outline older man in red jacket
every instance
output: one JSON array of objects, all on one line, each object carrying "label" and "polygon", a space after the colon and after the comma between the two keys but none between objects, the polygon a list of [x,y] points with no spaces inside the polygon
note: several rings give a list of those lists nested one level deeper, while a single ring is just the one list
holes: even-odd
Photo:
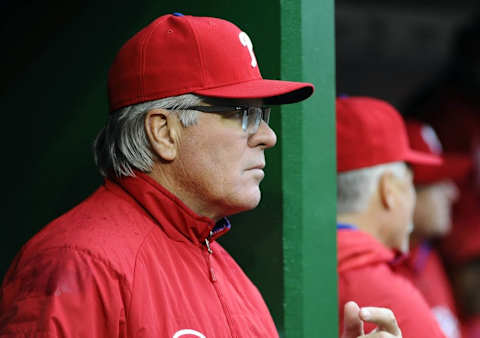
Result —
[{"label": "older man in red jacket", "polygon": [[352,299],[362,306],[372,305],[391,308],[395,314],[405,337],[444,337],[423,297],[410,281],[399,274],[396,269],[401,254],[408,251],[409,235],[412,230],[412,219],[415,201],[415,193],[412,181],[412,175],[407,163],[414,163],[435,165],[441,162],[440,158],[431,154],[415,151],[410,148],[405,126],[401,116],[392,106],[381,100],[365,97],[345,97],[337,99],[337,193],[337,226],[339,289],[340,306]]},{"label": "older man in red jacket", "polygon": [[[106,178],[105,183],[94,194],[70,211],[52,222],[24,246],[5,277],[0,305],[0,336],[17,337],[220,337],[277,337],[278,333],[262,297],[241,269],[216,240],[231,228],[226,216],[256,207],[260,200],[259,184],[264,176],[265,150],[276,145],[276,135],[268,125],[270,109],[263,104],[281,104],[299,102],[313,93],[312,84],[269,80],[262,80],[250,38],[236,26],[222,19],[186,16],[177,13],[160,17],[131,38],[120,50],[110,70],[108,82],[110,107],[109,119],[95,141],[95,159],[100,171]],[[383,309],[360,309],[353,303],[347,306],[347,338],[361,334],[361,320],[370,320],[380,325],[379,329],[399,337],[400,333],[390,312]]]}]

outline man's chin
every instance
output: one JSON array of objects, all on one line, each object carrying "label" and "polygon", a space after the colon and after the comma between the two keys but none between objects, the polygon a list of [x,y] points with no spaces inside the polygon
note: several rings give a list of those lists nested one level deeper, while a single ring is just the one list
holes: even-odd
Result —
[{"label": "man's chin", "polygon": [[254,194],[250,194],[248,197],[244,196],[242,197],[245,197],[241,199],[236,201],[230,206],[230,212],[229,214],[231,215],[255,209],[259,204],[261,199],[261,194],[258,188],[258,192]]},{"label": "man's chin", "polygon": [[245,203],[242,207],[242,211],[247,211],[255,209],[259,204],[260,202],[260,196],[259,194],[258,198],[253,198],[245,202]]}]

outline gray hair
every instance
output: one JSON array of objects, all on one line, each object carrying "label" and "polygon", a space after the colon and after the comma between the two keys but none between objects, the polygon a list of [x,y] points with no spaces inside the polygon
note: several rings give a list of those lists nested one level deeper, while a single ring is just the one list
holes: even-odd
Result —
[{"label": "gray hair", "polygon": [[394,162],[390,163],[384,164],[359,169],[341,173],[337,175],[337,214],[361,212],[367,208],[370,199],[378,184],[380,177],[387,171],[392,173],[399,178],[404,178],[407,173],[407,165],[403,162]]},{"label": "gray hair", "polygon": [[147,113],[153,109],[172,109],[178,117],[184,127],[186,127],[196,124],[198,115],[198,111],[188,110],[180,110],[183,108],[198,105],[203,101],[202,97],[192,94],[184,94],[186,95],[175,96],[128,106],[120,109],[109,116],[106,124],[99,133],[96,138],[93,145],[94,157],[95,162],[102,176],[111,178],[115,177],[130,176],[134,176],[134,168],[143,172],[151,172],[153,165],[155,156],[151,149],[150,143],[147,136],[144,125],[144,121]]}]

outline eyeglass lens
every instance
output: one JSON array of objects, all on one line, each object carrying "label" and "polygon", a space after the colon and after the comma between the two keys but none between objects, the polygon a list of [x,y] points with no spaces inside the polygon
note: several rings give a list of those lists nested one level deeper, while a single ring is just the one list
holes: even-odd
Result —
[{"label": "eyeglass lens", "polygon": [[242,124],[244,128],[242,128],[250,133],[255,133],[258,129],[259,126],[262,119],[268,124],[269,123],[270,109],[271,108],[250,107],[244,112],[244,119]]}]

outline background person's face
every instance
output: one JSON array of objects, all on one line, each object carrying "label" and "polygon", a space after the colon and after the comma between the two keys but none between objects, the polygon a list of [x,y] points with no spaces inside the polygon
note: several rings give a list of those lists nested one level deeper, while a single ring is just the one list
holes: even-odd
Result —
[{"label": "background person's face", "polygon": [[264,177],[264,171],[265,161],[264,150],[274,146],[276,142],[276,135],[266,123],[262,121],[256,134],[249,135],[241,128],[241,120],[226,118],[222,114],[199,113],[197,124],[183,129],[180,142],[177,161],[177,178],[183,191],[194,198],[192,209],[201,215],[216,219],[254,208],[258,205],[261,195],[259,185]]},{"label": "background person's face", "polygon": [[426,238],[445,235],[450,231],[451,225],[451,218],[452,206],[458,197],[458,189],[454,183],[450,181],[443,181],[421,187],[416,189],[417,193],[417,198],[414,215],[415,232],[418,236]]}]

